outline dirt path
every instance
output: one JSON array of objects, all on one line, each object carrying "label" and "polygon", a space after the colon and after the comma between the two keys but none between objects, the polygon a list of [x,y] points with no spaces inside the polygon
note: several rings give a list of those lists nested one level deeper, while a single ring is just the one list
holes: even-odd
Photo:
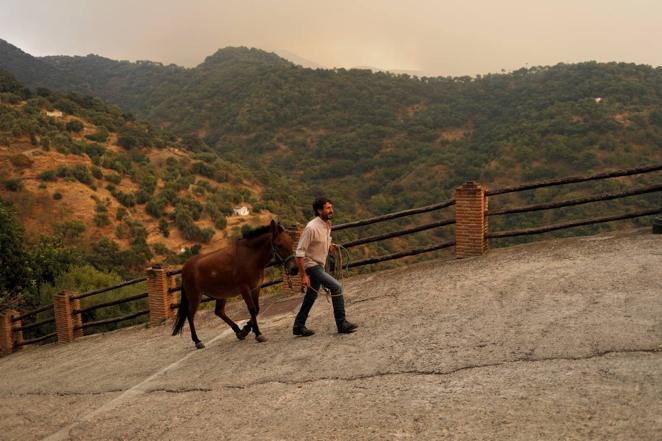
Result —
[{"label": "dirt path", "polygon": [[68,345],[49,345],[0,359],[0,438],[10,440],[67,439],[79,440],[356,439],[622,439],[655,440],[662,438],[662,237],[643,231],[543,242],[493,251],[482,257],[455,261],[438,261],[351,278],[345,282],[349,298],[348,317],[362,325],[358,333],[341,337],[334,333],[330,304],[319,298],[308,324],[318,332],[313,338],[295,338],[291,335],[292,309],[267,319],[262,327],[269,342],[237,341],[217,318],[206,316],[197,328],[208,348],[195,352],[185,329],[185,338],[169,337],[169,327],[128,329],[84,338]]}]

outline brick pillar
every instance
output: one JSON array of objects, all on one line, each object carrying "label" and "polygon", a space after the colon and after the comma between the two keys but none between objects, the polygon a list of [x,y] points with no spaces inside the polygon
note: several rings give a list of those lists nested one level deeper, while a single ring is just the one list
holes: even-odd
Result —
[{"label": "brick pillar", "polygon": [[481,187],[477,182],[470,181],[457,188],[455,192],[456,206],[456,257],[459,258],[482,255],[487,249],[487,243],[485,236],[487,229],[487,219],[485,215],[487,208],[487,199],[485,195],[485,189]]},{"label": "brick pillar", "polygon": [[[75,313],[72,318],[73,320],[74,328],[82,326],[83,321],[82,320],[82,313]],[[80,299],[76,298],[77,299],[70,299],[72,311],[81,309],[80,303]],[[84,336],[84,331],[82,327],[78,329],[74,329],[74,338],[78,338]]]},{"label": "brick pillar", "polygon": [[[301,288],[302,284],[301,273],[294,276],[290,276],[284,272],[282,276],[283,278],[282,291],[283,295],[290,296],[302,293],[301,292]],[[293,253],[296,248],[298,244],[301,234],[303,230],[301,227],[297,226],[296,230],[287,230],[288,234],[292,237],[293,243]]]},{"label": "brick pillar", "polygon": [[[22,320],[17,320],[12,322],[12,332],[14,348],[14,351],[23,349],[22,345],[19,344],[23,342],[23,333],[20,329],[22,325]],[[21,315],[16,311],[10,311],[12,317]]]},{"label": "brick pillar", "polygon": [[75,337],[74,330],[74,321],[72,303],[70,299],[71,292],[64,291],[54,295],[53,298],[54,313],[58,343],[65,343],[73,341]]},{"label": "brick pillar", "polygon": [[14,350],[14,344],[12,320],[12,316],[14,315],[14,311],[10,310],[4,310],[0,316],[0,356],[5,356],[11,354]]},{"label": "brick pillar", "polygon": [[169,281],[165,270],[159,266],[155,266],[147,270],[147,284],[148,294],[149,316],[149,326],[157,326],[163,324],[169,316],[170,311],[169,306],[170,302],[168,293]]}]

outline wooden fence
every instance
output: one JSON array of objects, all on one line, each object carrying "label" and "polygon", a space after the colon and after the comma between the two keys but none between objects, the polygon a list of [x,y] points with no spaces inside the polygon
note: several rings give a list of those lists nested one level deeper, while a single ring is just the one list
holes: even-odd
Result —
[{"label": "wooden fence", "polygon": [[[488,198],[505,194],[585,182],[652,173],[662,170],[662,164],[542,181],[518,186],[488,190],[476,182],[468,182],[456,189],[454,198],[440,203],[332,226],[334,232],[360,227],[425,213],[437,212],[454,207],[456,216],[449,215],[438,221],[349,241],[342,244],[347,249],[429,230],[455,225],[455,239],[436,243],[424,247],[400,251],[392,254],[371,257],[349,263],[350,269],[453,247],[457,258],[482,255],[487,251],[489,239],[496,239],[537,234],[582,226],[662,214],[660,205],[632,212],[505,231],[489,231],[488,220],[492,217],[555,209],[629,197],[662,191],[662,183],[635,187],[622,191],[591,195],[567,200],[508,208],[488,209]],[[116,285],[79,294],[65,291],[54,295],[53,303],[28,312],[20,313],[9,309],[0,314],[0,350],[6,355],[27,345],[48,341],[69,342],[92,331],[94,327],[124,322],[146,316],[150,326],[156,326],[173,317],[178,304],[176,293],[182,290],[176,280],[182,269],[168,271],[158,266],[147,269],[146,276]],[[83,320],[85,315],[102,308],[139,301],[147,298],[147,307],[119,317],[88,321]],[[81,299],[139,284],[146,282],[146,292],[81,307]],[[55,332],[42,331],[42,335],[29,339],[24,339],[25,332],[51,327],[55,324]],[[284,281],[279,278],[263,284],[263,288],[280,284]],[[206,297],[203,302],[215,300]],[[37,318],[44,315],[49,317]]]}]

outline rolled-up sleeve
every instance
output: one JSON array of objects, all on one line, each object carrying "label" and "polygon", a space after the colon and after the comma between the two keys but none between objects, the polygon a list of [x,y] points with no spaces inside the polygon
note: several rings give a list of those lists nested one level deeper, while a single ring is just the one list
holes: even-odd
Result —
[{"label": "rolled-up sleeve", "polygon": [[307,250],[312,238],[312,228],[305,228],[299,240],[297,247],[295,251],[295,257],[300,258],[304,258],[306,255],[306,250]]}]

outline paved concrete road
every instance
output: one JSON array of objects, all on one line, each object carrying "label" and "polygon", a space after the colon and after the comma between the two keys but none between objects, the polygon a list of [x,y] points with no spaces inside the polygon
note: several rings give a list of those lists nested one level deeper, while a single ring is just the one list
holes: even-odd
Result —
[{"label": "paved concrete road", "polygon": [[269,341],[260,345],[252,339],[239,342],[215,316],[202,317],[198,329],[208,348],[195,352],[185,327],[185,337],[169,337],[169,327],[146,329],[139,327],[84,338],[66,346],[50,345],[0,359],[0,438],[10,440],[66,439],[81,440],[344,439],[351,440],[394,439],[589,439],[662,440],[662,237],[641,231],[549,241],[492,251],[484,257],[455,261],[435,261],[346,280],[349,318],[362,325],[358,333],[345,336],[334,334],[330,304],[319,298],[308,325],[318,332],[311,339],[291,336],[292,311],[267,319],[262,327]]}]

